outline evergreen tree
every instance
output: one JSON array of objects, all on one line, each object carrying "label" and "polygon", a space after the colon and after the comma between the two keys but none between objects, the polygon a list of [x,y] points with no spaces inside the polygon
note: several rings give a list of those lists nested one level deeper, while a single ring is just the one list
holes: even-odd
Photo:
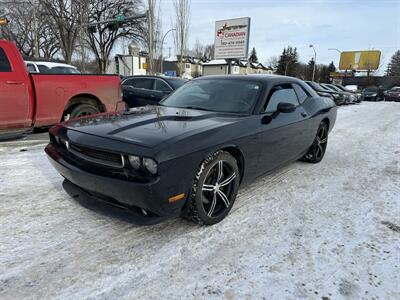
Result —
[{"label": "evergreen tree", "polygon": [[333,61],[329,64],[328,68],[329,72],[336,72],[336,68]]},{"label": "evergreen tree", "polygon": [[[314,58],[311,58],[307,65],[306,78],[306,80],[313,80],[312,76],[314,69],[314,67],[315,63]],[[317,74],[315,74],[314,79],[315,81],[317,77]]]},{"label": "evergreen tree", "polygon": [[249,58],[249,62],[254,63],[258,63],[258,58],[256,52],[256,48],[255,50],[254,46],[251,52],[251,54]]},{"label": "evergreen tree", "polygon": [[318,66],[319,72],[318,73],[319,82],[324,83],[330,83],[331,63],[329,66],[325,65],[320,65]]},{"label": "evergreen tree", "polygon": [[391,58],[391,59],[388,66],[387,73],[388,76],[400,76],[400,50],[397,50]]},{"label": "evergreen tree", "polygon": [[286,48],[284,48],[281,56],[278,62],[277,73],[278,74],[290,76],[294,76],[298,75],[297,72],[297,68],[299,63],[298,61],[299,57],[298,56],[297,49],[298,48],[289,46]]}]

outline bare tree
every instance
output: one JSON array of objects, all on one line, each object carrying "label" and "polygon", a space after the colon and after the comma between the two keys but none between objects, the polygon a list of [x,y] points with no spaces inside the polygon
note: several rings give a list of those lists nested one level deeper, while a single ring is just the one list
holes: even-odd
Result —
[{"label": "bare tree", "polygon": [[213,59],[214,57],[214,44],[210,44],[206,46],[205,47],[203,55],[203,61],[208,61]]},{"label": "bare tree", "polygon": [[148,56],[149,67],[149,71],[152,75],[158,68],[156,63],[157,59],[161,56],[162,25],[160,17],[161,13],[161,9],[160,5],[161,1],[153,0],[148,0],[148,17],[146,30],[147,38],[145,41],[146,47],[148,50],[149,58]]},{"label": "bare tree", "polygon": [[190,0],[174,0],[173,2],[175,13],[175,19],[174,28],[176,29],[174,37],[175,45],[175,51],[179,58],[179,66],[180,76],[183,71],[183,60],[186,53],[189,33],[190,21]]},{"label": "bare tree", "polygon": [[[7,18],[11,21],[8,25],[0,28],[0,36],[3,38],[14,41],[24,57],[31,57],[37,55],[37,57],[52,58],[57,54],[60,49],[60,45],[57,38],[52,29],[53,25],[51,21],[46,18],[46,15],[40,2],[34,0],[30,1],[26,0],[26,1],[5,2],[1,3],[7,8]],[[36,52],[36,47],[38,48]]]},{"label": "bare tree", "polygon": [[77,38],[79,33],[79,1],[67,0],[40,0],[40,1],[48,15],[49,18],[53,21],[54,25],[53,29],[59,40],[63,56],[67,63],[71,63],[72,56],[74,52]]},{"label": "bare tree", "polygon": [[266,64],[267,66],[273,68],[273,69],[277,68],[279,60],[278,56],[272,56],[267,60]]},{"label": "bare tree", "polygon": [[205,46],[202,44],[201,43],[199,39],[197,38],[194,45],[192,52],[193,52],[193,56],[197,58],[202,58],[204,54]]},{"label": "bare tree", "polygon": [[[118,39],[127,38],[134,41],[141,42],[144,37],[144,31],[145,20],[136,20],[134,21],[130,21],[129,24],[118,24],[118,22],[105,24],[98,24],[88,30],[87,35],[87,41],[97,60],[99,71],[104,74],[108,65],[110,55]],[[88,15],[88,19],[89,23],[98,22],[114,18],[118,15],[134,15],[139,13],[139,10],[142,6],[142,0],[89,0]]]}]

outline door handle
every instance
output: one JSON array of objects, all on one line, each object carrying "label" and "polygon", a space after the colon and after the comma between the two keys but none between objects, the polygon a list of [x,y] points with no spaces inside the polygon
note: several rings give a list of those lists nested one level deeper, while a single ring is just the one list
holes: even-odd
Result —
[{"label": "door handle", "polygon": [[153,94],[150,95],[151,98],[155,98],[155,95]]},{"label": "door handle", "polygon": [[21,85],[25,83],[22,81],[6,81],[6,84],[15,85]]},{"label": "door handle", "polygon": [[303,112],[301,114],[302,117],[307,117],[307,113]]}]

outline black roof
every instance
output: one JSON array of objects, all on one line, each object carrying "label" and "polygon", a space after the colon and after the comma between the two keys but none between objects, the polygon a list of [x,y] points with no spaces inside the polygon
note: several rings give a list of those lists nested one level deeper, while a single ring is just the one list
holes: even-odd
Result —
[{"label": "black roof", "polygon": [[267,82],[271,83],[272,82],[278,81],[280,82],[284,80],[284,81],[293,82],[303,82],[303,81],[299,79],[294,77],[278,75],[264,74],[249,74],[245,75],[213,75],[203,76],[195,79],[195,80],[210,79],[222,79],[253,80]]}]

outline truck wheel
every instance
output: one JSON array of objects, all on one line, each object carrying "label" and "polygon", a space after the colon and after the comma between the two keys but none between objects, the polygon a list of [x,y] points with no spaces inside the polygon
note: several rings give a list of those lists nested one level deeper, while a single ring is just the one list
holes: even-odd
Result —
[{"label": "truck wheel", "polygon": [[100,111],[97,107],[90,104],[80,104],[74,107],[69,115],[69,119],[76,118],[84,116],[87,116],[100,113]]}]

